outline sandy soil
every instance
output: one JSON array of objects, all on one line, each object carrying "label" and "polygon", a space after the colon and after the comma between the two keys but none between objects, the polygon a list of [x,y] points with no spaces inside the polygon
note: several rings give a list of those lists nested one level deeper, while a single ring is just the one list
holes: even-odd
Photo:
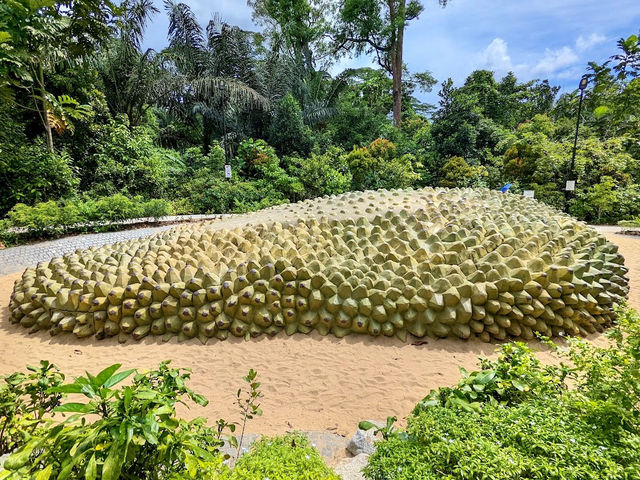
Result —
[{"label": "sandy soil", "polygon": [[[149,368],[166,359],[172,359],[174,365],[193,368],[191,387],[211,400],[206,408],[195,407],[185,414],[189,416],[204,415],[212,421],[217,418],[236,419],[235,393],[242,384],[242,378],[251,367],[258,371],[264,394],[262,405],[265,414],[248,425],[248,431],[266,434],[282,433],[289,430],[326,430],[344,435],[352,434],[361,419],[382,419],[391,414],[403,419],[430,389],[457,382],[460,365],[470,369],[476,364],[478,356],[491,356],[496,346],[475,342],[464,342],[455,339],[425,340],[403,343],[396,339],[353,336],[340,339],[315,335],[278,336],[274,338],[261,337],[247,342],[235,339],[203,345],[196,341],[180,344],[175,341],[165,344],[152,338],[120,345],[114,338],[100,341],[78,339],[70,335],[51,337],[45,332],[29,335],[23,329],[8,322],[8,301],[14,282],[21,274],[0,277],[0,374],[12,372],[45,358],[53,361],[70,377],[87,371],[94,373],[111,364],[119,362],[128,367]],[[630,304],[640,309],[640,238],[606,234],[609,239],[619,245],[630,269],[631,283]]]}]

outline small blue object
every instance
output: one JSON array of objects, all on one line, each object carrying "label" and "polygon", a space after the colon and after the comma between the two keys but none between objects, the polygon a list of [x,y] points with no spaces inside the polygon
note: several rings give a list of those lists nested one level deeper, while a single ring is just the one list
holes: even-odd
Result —
[{"label": "small blue object", "polygon": [[508,183],[499,190],[503,193],[504,193],[508,191],[509,189],[513,184],[512,183]]}]

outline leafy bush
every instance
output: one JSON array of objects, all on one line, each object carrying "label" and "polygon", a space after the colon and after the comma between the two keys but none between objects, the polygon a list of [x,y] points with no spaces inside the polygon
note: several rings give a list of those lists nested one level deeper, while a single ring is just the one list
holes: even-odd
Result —
[{"label": "leafy bush", "polygon": [[37,433],[41,424],[45,422],[45,415],[51,414],[52,410],[60,404],[61,394],[49,390],[61,385],[64,380],[64,375],[60,373],[57,367],[47,361],[41,361],[38,367],[28,366],[27,369],[30,373],[25,374],[20,372],[0,377],[0,456],[19,448],[32,436]]},{"label": "leafy bush", "polygon": [[383,438],[364,472],[368,479],[418,479],[433,480],[442,478],[472,480],[489,478],[499,480],[562,478],[588,480],[613,480],[638,477],[640,473],[640,384],[637,373],[640,369],[640,317],[631,310],[620,308],[618,312],[619,327],[609,331],[613,342],[605,347],[598,347],[579,339],[569,339],[569,349],[554,348],[560,357],[570,360],[569,365],[542,366],[525,344],[504,345],[496,361],[481,360],[481,370],[468,374],[463,371],[463,378],[457,387],[433,390],[415,409],[409,418],[406,431],[396,431],[388,425],[382,430]]},{"label": "leafy bush", "polygon": [[78,377],[74,382],[50,388],[50,392],[83,396],[85,401],[63,403],[53,411],[72,414],[68,419],[35,435],[17,452],[6,461],[5,468],[9,473],[3,478],[19,479],[35,475],[52,479],[75,478],[114,480],[119,478],[158,479],[178,475],[184,478],[215,478],[215,472],[225,471],[218,449],[223,443],[220,429],[207,427],[203,418],[186,421],[176,417],[176,404],[189,400],[202,406],[208,401],[185,386],[191,375],[186,370],[170,368],[164,361],[158,368],[144,374],[135,374],[131,385],[115,387],[133,374],[134,370],[120,371],[120,365],[113,365],[94,376]]},{"label": "leafy bush", "polygon": [[17,203],[31,204],[70,195],[74,192],[79,183],[72,166],[71,158],[68,153],[64,151],[53,153],[48,152],[43,141],[29,142],[24,132],[25,127],[9,117],[3,107],[0,111],[0,215],[4,214]]},{"label": "leafy bush", "polygon": [[414,413],[437,406],[468,411],[480,411],[486,404],[507,406],[519,403],[533,397],[551,397],[566,388],[565,381],[568,371],[554,366],[543,365],[536,357],[534,352],[524,343],[514,342],[502,346],[497,360],[480,359],[480,371],[469,373],[463,368],[459,368],[463,377],[455,388],[445,387],[433,391],[415,407]]},{"label": "leafy bush", "polygon": [[332,148],[321,154],[314,153],[308,158],[299,158],[295,157],[287,159],[296,175],[304,187],[306,198],[312,198],[327,195],[338,194],[343,193],[349,190],[351,182],[351,175],[343,151],[337,148]]},{"label": "leafy bush", "polygon": [[268,144],[263,140],[248,139],[241,142],[238,148],[237,159],[240,170],[243,176],[252,179],[263,178],[263,169],[272,166],[279,166],[279,159],[273,147]]},{"label": "leafy bush", "polygon": [[419,179],[419,175],[414,172],[412,164],[414,158],[408,154],[397,156],[395,145],[387,140],[377,139],[371,143],[369,147],[355,148],[347,155],[346,159],[353,177],[351,186],[356,190],[376,189],[383,188],[389,189],[408,187]]},{"label": "leafy bush", "polygon": [[289,175],[280,165],[280,161],[272,147],[262,140],[247,139],[240,144],[237,157],[232,163],[232,167],[236,166],[231,179],[224,178],[222,170],[217,172],[207,168],[202,168],[192,173],[192,178],[180,189],[180,195],[186,198],[197,213],[242,213],[261,209],[270,206],[296,200],[303,195],[304,187],[297,178]]},{"label": "leafy bush", "polygon": [[263,480],[267,478],[271,480],[338,480],[339,478],[324,462],[317,450],[310,445],[308,440],[303,434],[295,433],[276,437],[264,437],[252,445],[250,451],[239,459],[231,475],[231,480]]},{"label": "leafy bush", "polygon": [[187,198],[195,213],[241,213],[256,210],[278,204],[287,202],[287,198],[281,193],[275,190],[274,185],[264,180],[248,181],[240,181],[234,178],[228,180],[219,176],[215,176],[207,169],[202,169],[196,173],[190,181],[183,186],[183,195]]},{"label": "leafy bush", "polygon": [[304,124],[301,108],[297,101],[292,94],[288,93],[276,104],[274,115],[271,124],[269,138],[270,143],[274,146],[281,155],[289,155],[295,153],[303,155],[308,155],[313,144],[312,133],[309,127]]},{"label": "leafy bush", "polygon": [[163,199],[154,199],[145,201],[140,196],[129,198],[119,193],[111,196],[94,199],[85,196],[57,202],[51,201],[38,203],[33,206],[18,204],[13,207],[7,215],[10,226],[17,227],[26,227],[33,236],[59,234],[76,230],[87,230],[91,227],[81,225],[90,222],[109,222],[142,217],[160,217],[169,215],[173,212],[171,202]]},{"label": "leafy bush", "polygon": [[600,413],[597,406],[578,405],[563,399],[539,399],[508,407],[488,404],[479,414],[464,413],[444,407],[436,407],[423,410],[409,419],[407,440],[395,436],[381,443],[364,471],[368,479],[433,480],[442,478],[457,479],[481,479],[504,480],[565,478],[590,480],[610,480],[637,477],[640,473],[640,453],[635,446],[640,439],[636,432],[629,432],[621,428],[605,429],[598,419]]},{"label": "leafy bush", "polygon": [[640,213],[640,186],[636,185],[622,186],[618,185],[613,177],[603,176],[600,183],[577,191],[576,197],[571,206],[571,213],[587,221],[598,223],[614,223],[621,218],[630,218]]},{"label": "leafy bush", "polygon": [[172,204],[169,200],[163,199],[152,199],[142,204],[142,217],[151,217],[156,219],[165,216],[173,214]]},{"label": "leafy bush", "polygon": [[533,183],[530,188],[534,190],[535,197],[537,200],[554,207],[559,210],[563,210],[565,205],[565,196],[562,191],[558,190],[557,185],[553,183],[541,184]]},{"label": "leafy bush", "polygon": [[186,149],[182,156],[182,161],[189,170],[194,171],[204,168],[206,168],[214,172],[222,172],[225,164],[225,156],[224,151],[218,142],[214,142],[210,147],[210,152],[205,156],[201,147],[193,147]]},{"label": "leafy bush", "polygon": [[85,190],[90,190],[96,195],[111,195],[116,193],[135,194],[149,198],[163,196],[169,191],[171,181],[184,172],[185,166],[179,155],[171,151],[156,147],[149,127],[135,127],[130,129],[126,117],[121,116],[111,120],[107,125],[96,125],[96,139],[93,146],[95,153],[89,157],[88,162],[91,167],[83,182]]},{"label": "leafy bush", "polygon": [[470,166],[462,157],[451,157],[442,168],[440,185],[444,187],[463,187],[478,186],[482,179],[488,175],[486,168],[482,166]]}]

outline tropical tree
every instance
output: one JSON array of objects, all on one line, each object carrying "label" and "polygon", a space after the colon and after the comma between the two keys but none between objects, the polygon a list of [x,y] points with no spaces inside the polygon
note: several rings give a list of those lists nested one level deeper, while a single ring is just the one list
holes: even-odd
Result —
[{"label": "tropical tree", "polygon": [[223,22],[217,16],[209,22],[205,33],[198,23],[194,14],[186,4],[166,0],[165,4],[169,17],[169,46],[162,53],[177,81],[178,88],[169,97],[166,104],[172,112],[183,117],[199,118],[203,127],[203,147],[207,154],[214,130],[222,131],[223,143],[226,149],[229,142],[225,126],[233,127],[238,116],[249,111],[270,109],[270,103],[259,91],[257,82],[251,66],[250,49],[248,45],[250,34]]},{"label": "tropical tree", "polygon": [[151,0],[125,0],[121,5],[121,16],[117,19],[115,35],[99,50],[94,63],[100,77],[108,107],[113,116],[120,114],[127,115],[131,129],[142,123],[149,108],[158,103],[173,91],[174,85],[173,79],[169,71],[163,67],[162,58],[153,49],[141,50],[143,35],[150,20],[158,11]]},{"label": "tropical tree", "polygon": [[[403,49],[405,28],[410,21],[416,19],[424,9],[423,5],[417,0],[360,0],[342,0],[334,32],[335,40],[335,52],[375,54],[378,65],[390,74],[393,80],[393,116],[395,125],[399,127],[402,121],[403,67]],[[439,0],[439,4],[444,7],[449,0]]]},{"label": "tropical tree", "polygon": [[[53,152],[53,129],[60,131],[68,130],[73,117],[77,118],[86,115],[83,109],[74,108],[78,105],[68,96],[58,97],[48,92],[46,76],[60,65],[78,61],[95,50],[96,46],[107,38],[110,32],[108,23],[116,6],[109,0],[17,0],[0,4],[0,91],[4,99],[15,103],[20,107],[37,115],[44,127],[49,151]],[[22,103],[16,93],[23,93],[28,103]]]}]

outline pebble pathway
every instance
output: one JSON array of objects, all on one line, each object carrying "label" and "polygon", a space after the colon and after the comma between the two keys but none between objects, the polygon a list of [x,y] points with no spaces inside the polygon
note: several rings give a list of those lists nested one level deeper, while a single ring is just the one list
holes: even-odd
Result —
[{"label": "pebble pathway", "polygon": [[28,267],[33,266],[42,261],[47,261],[81,249],[147,236],[151,234],[172,228],[173,224],[164,226],[152,227],[111,232],[72,236],[38,243],[31,245],[18,246],[0,250],[0,276],[18,272]]}]

